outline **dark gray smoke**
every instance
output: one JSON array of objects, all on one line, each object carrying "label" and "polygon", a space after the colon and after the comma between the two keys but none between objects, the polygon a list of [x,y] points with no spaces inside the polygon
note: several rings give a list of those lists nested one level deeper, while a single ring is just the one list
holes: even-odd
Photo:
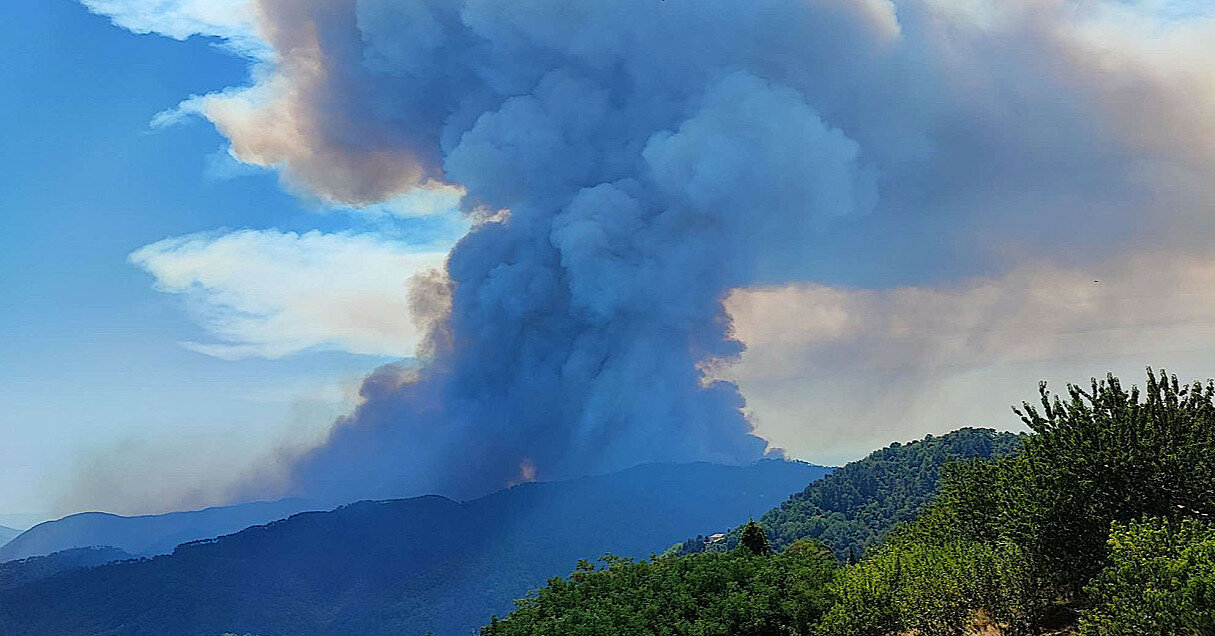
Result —
[{"label": "dark gray smoke", "polygon": [[[428,363],[419,371],[381,368],[363,386],[364,404],[337,427],[329,441],[297,466],[301,490],[345,497],[427,491],[470,494],[532,476],[559,477],[660,460],[746,462],[762,456],[766,443],[753,435],[734,384],[706,381],[698,364],[740,352],[721,304],[725,291],[775,271],[811,242],[817,227],[831,219],[866,214],[877,200],[875,174],[856,141],[830,123],[797,85],[818,86],[821,93],[849,90],[828,71],[842,60],[863,64],[873,40],[892,24],[873,23],[867,4],[821,9],[781,2],[670,3],[450,2],[275,3],[271,22],[294,34],[315,29],[326,44],[324,89],[342,100],[317,118],[347,117],[351,106],[370,110],[375,126],[351,127],[342,144],[388,144],[409,148],[429,177],[460,183],[477,206],[505,212],[466,235],[449,256],[450,313]],[[820,51],[798,44],[834,40]]]},{"label": "dark gray smoke", "polygon": [[[707,381],[703,367],[741,352],[721,303],[731,288],[796,280],[882,284],[995,269],[1001,260],[1065,247],[1074,259],[1136,235],[1141,243],[1183,238],[1211,219],[1192,215],[1213,150],[1206,140],[1179,141],[1174,131],[1193,129],[1198,116],[1175,99],[1196,76],[1174,73],[1153,42],[1124,39],[1134,8],[1124,3],[825,0],[262,0],[258,28],[278,56],[255,90],[211,97],[200,106],[245,160],[277,165],[291,183],[351,205],[382,201],[432,181],[463,185],[469,213],[482,220],[451,252],[446,273],[417,279],[412,306],[431,330],[423,366],[380,368],[363,386],[364,403],[294,468],[297,489],[311,496],[342,498],[440,492],[466,496],[534,475],[553,478],[660,460],[746,462],[764,453],[734,384]],[[1176,196],[1161,183],[1189,184]]]}]

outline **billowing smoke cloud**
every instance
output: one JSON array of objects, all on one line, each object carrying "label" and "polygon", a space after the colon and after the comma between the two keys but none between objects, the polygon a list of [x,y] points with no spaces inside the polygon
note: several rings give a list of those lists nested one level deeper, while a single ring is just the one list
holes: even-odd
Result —
[{"label": "billowing smoke cloud", "polygon": [[995,270],[1009,262],[1061,250],[1078,262],[1130,242],[1198,250],[1214,234],[1211,217],[1215,38],[1211,19],[1187,10],[1155,11],[1122,2],[869,0],[616,0],[266,0],[256,8],[259,33],[275,52],[258,67],[255,86],[193,99],[183,107],[213,120],[242,161],[279,167],[290,184],[344,205],[372,205],[439,182],[462,185],[478,223],[449,254],[446,279],[432,279],[414,296],[416,312],[434,317],[423,368],[381,368],[363,385],[363,404],[294,468],[298,490],[336,498],[438,492],[469,494],[500,486],[531,470],[540,479],[606,470],[648,460],[746,461],[762,454],[736,385],[709,379],[703,369],[741,352],[721,301],[732,288],[808,279],[879,285]]},{"label": "billowing smoke cloud", "polygon": [[1011,427],[1019,423],[1009,407],[1033,396],[1037,379],[1058,386],[1110,371],[1131,382],[1141,382],[1145,365],[1162,365],[1183,378],[1211,378],[1215,347],[1215,255],[1197,256],[1166,253],[1145,253],[1097,261],[1082,268],[1061,267],[1048,262],[1027,263],[999,276],[984,276],[943,284],[876,289],[843,288],[809,283],[736,290],[726,300],[738,337],[748,344],[740,360],[716,370],[716,375],[739,383],[765,437],[779,440],[792,455],[822,462],[846,461],[894,439],[904,440],[972,425]]},{"label": "billowing smoke cloud", "polygon": [[[354,106],[379,111],[356,131],[410,153],[425,175],[462,184],[474,202],[504,212],[501,219],[482,224],[456,247],[449,259],[451,306],[446,343],[416,376],[383,369],[364,386],[365,402],[319,450],[299,463],[302,489],[361,494],[391,475],[382,492],[438,490],[462,495],[506,484],[534,465],[537,477],[558,477],[657,460],[748,461],[766,448],[740,410],[744,403],[733,384],[705,381],[697,363],[739,353],[720,302],[724,291],[780,267],[826,220],[867,214],[877,201],[876,178],[857,141],[830,123],[797,87],[777,80],[786,54],[775,48],[749,65],[741,62],[765,31],[788,38],[818,38],[841,28],[865,42],[894,36],[892,17],[873,24],[870,6],[841,7],[787,32],[781,3],[711,14],[685,8],[663,14],[652,2],[622,5],[538,3],[512,11],[497,3],[276,4],[268,20],[282,30],[322,31],[352,63],[324,57],[322,75],[347,94],[372,93]],[[343,141],[337,154],[355,161],[348,175],[364,177],[363,151]],[[395,185],[370,177],[368,196],[393,196]],[[322,116],[349,119],[346,105]],[[337,95],[327,83],[313,89]]]}]

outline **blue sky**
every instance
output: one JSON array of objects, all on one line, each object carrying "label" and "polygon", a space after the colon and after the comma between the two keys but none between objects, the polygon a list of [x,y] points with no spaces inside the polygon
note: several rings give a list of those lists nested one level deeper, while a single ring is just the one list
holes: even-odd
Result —
[{"label": "blue sky", "polygon": [[[655,459],[746,460],[767,445],[818,463],[841,463],[888,443],[969,425],[1017,428],[1008,406],[1033,395],[1037,380],[1078,381],[1110,371],[1137,379],[1146,364],[1205,379],[1215,347],[1215,20],[1208,3],[1185,0],[857,0],[851,3],[726,0],[710,4],[533,0],[525,13],[487,0],[276,3],[241,0],[54,0],[8,4],[0,32],[0,316],[0,524],[90,509],[151,512],[310,492],[345,497],[459,492]],[[406,359],[372,377],[358,409],[360,382],[377,366]],[[431,374],[416,374],[418,344],[426,344]]]},{"label": "blue sky", "polygon": [[208,164],[226,156],[224,139],[201,120],[153,130],[151,118],[187,96],[246,81],[247,63],[198,36],[185,42],[120,30],[72,1],[10,3],[0,30],[0,126],[7,150],[0,160],[0,318],[0,370],[0,513],[62,513],[63,481],[77,463],[136,440],[152,446],[203,432],[209,440],[221,432],[233,446],[259,446],[280,438],[285,427],[324,424],[335,415],[340,383],[350,383],[387,358],[330,352],[299,355],[287,360],[222,360],[185,349],[178,343],[206,338],[200,327],[189,319],[179,297],[155,292],[150,275],[128,262],[130,252],[166,237],[222,228],[277,228],[287,231],[330,230],[359,224],[348,215],[325,214],[281,189],[273,172],[263,171],[225,180],[208,173]]}]

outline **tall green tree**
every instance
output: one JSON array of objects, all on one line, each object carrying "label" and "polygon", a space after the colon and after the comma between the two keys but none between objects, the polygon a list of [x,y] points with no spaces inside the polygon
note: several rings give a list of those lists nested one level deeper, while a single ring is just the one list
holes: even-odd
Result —
[{"label": "tall green tree", "polygon": [[1000,472],[1000,531],[1005,537],[1023,547],[1039,567],[1065,594],[1074,595],[1108,563],[1109,549],[1106,539],[1112,521],[1126,523],[1144,516],[1209,518],[1215,511],[1215,383],[1183,385],[1162,370],[1158,375],[1149,370],[1145,390],[1127,389],[1111,374],[1104,381],[1093,380],[1088,390],[1069,384],[1066,399],[1050,393],[1043,382],[1039,387],[1040,406],[1024,403],[1021,409],[1014,409],[1036,434],[1025,441],[1022,451]]},{"label": "tall green tree", "polygon": [[752,519],[742,527],[740,538],[740,548],[750,552],[752,554],[760,556],[766,556],[770,554],[772,550],[765,531],[762,527]]}]

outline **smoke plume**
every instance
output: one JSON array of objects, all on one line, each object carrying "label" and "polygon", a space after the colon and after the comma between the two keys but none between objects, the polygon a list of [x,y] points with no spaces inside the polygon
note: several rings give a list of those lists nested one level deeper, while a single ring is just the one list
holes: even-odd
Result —
[{"label": "smoke plume", "polygon": [[[822,10],[822,19],[782,2],[736,4],[719,11],[637,2],[615,4],[538,2],[515,6],[475,2],[275,3],[264,19],[275,26],[270,41],[307,41],[279,65],[292,89],[270,99],[259,118],[287,108],[325,135],[299,135],[325,150],[291,154],[286,163],[311,185],[336,198],[382,198],[397,195],[401,181],[379,175],[385,165],[413,183],[437,178],[463,185],[474,205],[502,211],[500,218],[482,223],[456,246],[448,260],[450,312],[428,363],[419,371],[380,370],[365,383],[363,405],[335,428],[329,442],[301,461],[297,474],[302,490],[342,495],[432,490],[467,495],[528,477],[554,478],[660,460],[750,461],[762,455],[766,442],[752,435],[735,385],[705,380],[698,363],[739,353],[720,300],[727,291],[781,265],[827,220],[869,213],[877,198],[875,174],[857,142],[828,121],[793,80],[811,85],[825,74],[826,60],[802,59],[790,68],[787,49],[760,40],[816,41],[833,32],[844,50],[819,53],[840,59],[894,33],[890,12],[863,4]],[[264,140],[265,127],[227,116],[222,100],[208,108],[239,152]],[[323,161],[324,180],[309,178],[313,158]],[[790,9],[802,14],[794,26],[786,22]],[[858,47],[837,37],[850,32]]]},{"label": "smoke plume", "polygon": [[660,460],[746,462],[764,454],[734,383],[712,380],[705,370],[741,352],[722,302],[732,289],[807,280],[879,285],[990,271],[1011,260],[1062,252],[1079,261],[1128,242],[1193,246],[1212,235],[1210,171],[1215,154],[1208,106],[1215,102],[1212,21],[1204,16],[1165,17],[1129,3],[1038,1],[960,3],[942,0],[614,0],[264,0],[254,8],[259,35],[273,50],[257,68],[254,86],[191,99],[183,108],[212,120],[243,161],[278,167],[289,184],[343,205],[370,205],[441,183],[461,186],[474,227],[449,253],[445,276],[419,278],[410,306],[429,328],[421,367],[384,367],[366,379],[361,405],[293,469],[298,491],[337,499],[435,491],[466,496],[526,478],[556,478]]}]

